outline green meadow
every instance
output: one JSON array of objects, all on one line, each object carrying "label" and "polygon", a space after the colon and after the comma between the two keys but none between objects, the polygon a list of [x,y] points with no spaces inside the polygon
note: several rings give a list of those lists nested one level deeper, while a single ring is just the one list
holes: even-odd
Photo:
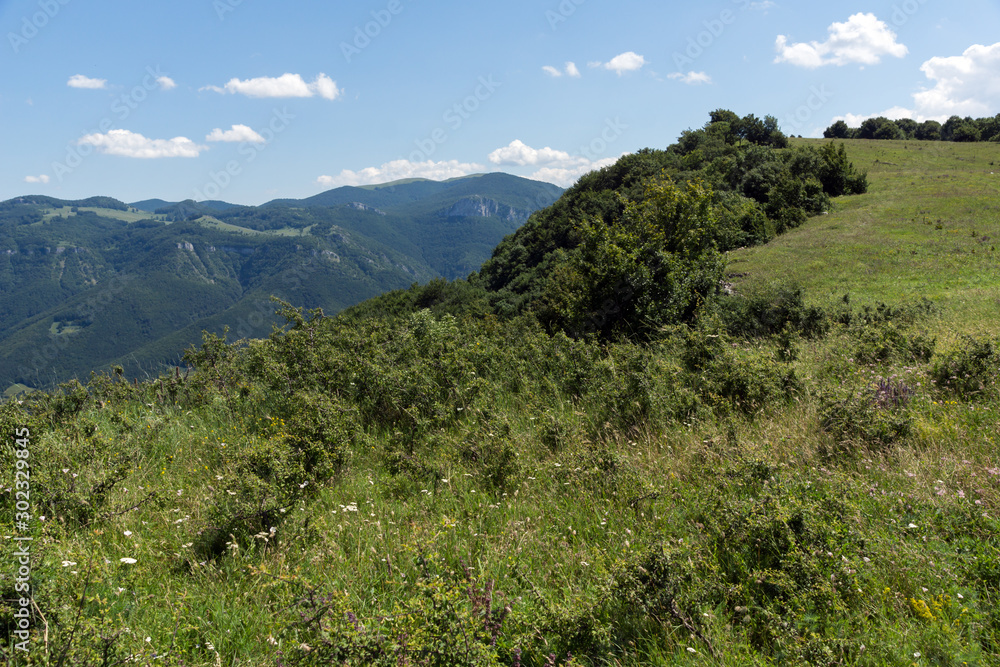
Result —
[{"label": "green meadow", "polygon": [[[0,405],[6,453],[3,535],[32,535],[30,642],[18,650],[15,544],[5,538],[0,563],[2,655],[15,665],[533,665],[875,665],[1000,665],[1000,456],[998,452],[1000,334],[1000,145],[846,140],[848,158],[868,175],[868,193],[834,198],[831,209],[758,246],[725,252],[728,289],[685,325],[663,326],[646,339],[570,337],[529,317],[455,316],[420,309],[391,318],[332,318],[278,304],[289,324],[266,340],[233,342],[210,336],[186,356],[191,369],[139,383],[114,373]],[[14,470],[19,459],[30,463],[30,526],[15,526]],[[8,433],[31,430],[22,445]]]},{"label": "green meadow", "polygon": [[[730,253],[729,271],[748,274],[745,279],[780,278],[800,284],[811,302],[829,303],[849,294],[857,303],[900,302],[929,298],[942,307],[944,320],[940,334],[997,332],[1000,325],[1000,263],[996,249],[1000,242],[1000,144],[903,141],[852,141],[847,141],[850,157],[857,167],[868,171],[871,185],[868,194],[836,200],[831,212],[760,247]],[[803,144],[821,145],[822,140],[797,140]]]}]

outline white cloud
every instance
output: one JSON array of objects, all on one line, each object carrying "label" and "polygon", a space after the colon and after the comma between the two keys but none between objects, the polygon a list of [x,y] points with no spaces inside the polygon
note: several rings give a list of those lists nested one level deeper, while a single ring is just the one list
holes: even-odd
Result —
[{"label": "white cloud", "polygon": [[575,167],[544,167],[527,177],[533,180],[548,182],[564,187],[568,187],[575,183],[581,176],[592,171],[614,164],[621,156],[592,161],[584,160],[587,164],[581,164]]},{"label": "white cloud", "polygon": [[100,152],[104,154],[135,158],[152,159],[156,158],[183,157],[191,158],[196,157],[208,147],[198,145],[184,137],[177,137],[168,140],[160,139],[149,139],[140,134],[125,130],[112,130],[105,134],[98,133],[86,135],[79,140],[76,144],[94,146]]},{"label": "white cloud", "polygon": [[105,89],[108,81],[104,79],[89,78],[81,74],[77,74],[70,77],[67,83],[69,87],[81,89]]},{"label": "white cloud", "polygon": [[773,8],[777,6],[776,3],[771,0],[764,0],[762,1],[750,2],[747,7],[752,10],[762,11],[766,11]]},{"label": "white cloud", "polygon": [[544,164],[556,164],[563,166],[578,164],[580,160],[585,160],[585,158],[572,157],[569,153],[547,147],[540,149],[535,149],[518,140],[514,140],[507,146],[491,152],[488,157],[489,161],[498,165],[507,165],[524,166]]},{"label": "white cloud", "polygon": [[262,136],[247,125],[238,124],[232,125],[230,130],[224,131],[220,128],[213,129],[211,133],[206,136],[206,141],[213,142],[238,142],[265,143],[265,139]]},{"label": "white cloud", "polygon": [[583,156],[574,156],[567,152],[549,148],[535,149],[518,140],[514,140],[507,146],[493,151],[488,157],[491,163],[501,166],[528,166],[541,167],[528,178],[556,184],[565,187],[572,185],[581,175],[617,162],[617,157],[592,160]]},{"label": "white cloud", "polygon": [[627,72],[637,71],[649,62],[644,57],[631,51],[616,56],[602,66],[606,69],[614,71],[620,76]]},{"label": "white cloud", "polygon": [[329,100],[335,100],[340,96],[341,92],[336,83],[329,77],[324,74],[320,74],[312,85],[320,97]]},{"label": "white cloud", "polygon": [[785,35],[779,35],[776,40],[778,55],[775,59],[776,63],[786,62],[793,65],[812,69],[827,65],[844,65],[854,63],[864,65],[877,65],[885,54],[902,59],[908,52],[908,48],[896,41],[897,36],[886,24],[871,13],[858,13],[853,15],[844,23],[834,23],[828,28],[829,36],[825,42],[790,43]]},{"label": "white cloud", "polygon": [[[914,111],[900,106],[896,106],[884,111],[870,114],[860,114],[848,113],[844,115],[833,117],[832,122],[844,120],[849,127],[858,127],[867,119],[878,117],[885,117],[894,120],[902,118],[910,118],[914,116]],[[914,118],[920,122],[927,118]]]},{"label": "white cloud", "polygon": [[707,73],[690,71],[686,74],[679,72],[669,74],[667,78],[681,81],[681,82],[689,85],[708,84],[712,84],[712,79]]},{"label": "white cloud", "polygon": [[167,76],[159,76],[156,80],[162,91],[163,90],[170,90],[177,87],[176,81]]},{"label": "white cloud", "polygon": [[321,175],[316,182],[321,185],[327,187],[354,186],[378,184],[412,178],[424,178],[434,180],[447,180],[485,171],[485,166],[473,163],[461,163],[456,160],[436,162],[430,160],[422,162],[414,162],[407,160],[395,160],[376,167],[370,167],[358,171],[344,170],[337,176]]},{"label": "white cloud", "polygon": [[848,114],[836,117],[832,121],[843,120],[851,127],[858,127],[865,119],[882,116],[892,119],[911,118],[916,121],[935,120],[942,122],[953,115],[979,117],[993,115],[1000,104],[1000,42],[988,46],[972,45],[959,56],[935,57],[925,61],[920,68],[933,86],[913,95],[914,104],[912,109],[898,106],[873,114]]},{"label": "white cloud", "polygon": [[922,65],[921,71],[934,83],[934,87],[914,95],[917,113],[928,116],[978,116],[992,115],[1000,105],[1000,41],[990,46],[974,45],[965,50],[961,56],[931,58]]},{"label": "white cloud", "polygon": [[[574,62],[570,61],[565,64],[565,75],[574,78],[581,78],[581,74],[577,66]],[[564,72],[552,66],[547,65],[542,68],[544,72],[555,78],[563,77]]]},{"label": "white cloud", "polygon": [[221,93],[240,94],[255,98],[290,98],[294,97],[305,98],[313,97],[317,95],[325,99],[334,100],[338,98],[342,92],[331,78],[321,72],[313,83],[308,83],[298,74],[286,73],[279,77],[261,77],[244,80],[233,78],[223,87],[213,86],[206,86],[201,90],[210,90]]},{"label": "white cloud", "polygon": [[35,176],[30,175],[25,177],[24,181],[27,183],[44,184],[48,184],[50,181],[50,177],[44,173],[43,175]]}]

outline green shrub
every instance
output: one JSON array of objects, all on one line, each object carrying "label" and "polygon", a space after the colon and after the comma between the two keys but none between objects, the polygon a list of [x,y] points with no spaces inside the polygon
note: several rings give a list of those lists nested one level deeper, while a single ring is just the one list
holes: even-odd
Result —
[{"label": "green shrub", "polygon": [[540,420],[538,428],[538,439],[551,453],[558,453],[574,440],[577,433],[575,425],[564,415],[547,411]]},{"label": "green shrub", "polygon": [[874,323],[857,326],[852,332],[856,339],[853,356],[858,363],[869,365],[886,363],[891,361],[914,362],[926,362],[932,356],[936,340],[917,333],[907,333],[891,322]]},{"label": "green shrub", "polygon": [[[697,646],[699,652],[721,656],[705,617],[719,617],[714,626],[724,626],[777,664],[824,664],[849,663],[854,646],[843,643],[844,632],[860,632],[865,626],[850,617],[849,611],[857,606],[861,597],[856,570],[863,557],[863,545],[854,528],[861,515],[856,504],[836,489],[783,480],[779,469],[765,461],[748,460],[737,463],[717,479],[694,518],[699,530],[697,539],[659,541],[626,561],[614,574],[613,590],[604,607],[607,618],[614,619],[624,644],[633,637],[657,638],[669,647]],[[810,657],[829,652],[833,659],[816,663]],[[680,633],[671,633],[670,628],[684,628]]]},{"label": "green shrub", "polygon": [[972,398],[981,396],[995,386],[997,376],[1000,371],[1000,346],[993,340],[964,337],[958,347],[944,355],[933,365],[930,374],[933,381],[939,389],[962,398]]},{"label": "green shrub", "polygon": [[724,414],[732,410],[750,415],[773,403],[787,400],[800,391],[801,385],[793,369],[775,357],[775,353],[764,347],[743,347],[727,338],[724,333],[709,333],[710,329],[689,328],[683,334],[683,346],[680,354],[687,371],[687,382],[708,406]]},{"label": "green shrub", "polygon": [[651,356],[648,350],[643,347],[629,344],[620,344],[610,348],[607,356],[598,363],[596,385],[594,389],[595,398],[598,400],[599,420],[621,430],[626,430],[647,422],[653,414],[655,397],[654,380],[649,368]]},{"label": "green shrub", "polygon": [[226,457],[221,480],[217,480],[207,518],[207,524],[199,529],[194,540],[196,553],[206,559],[216,558],[225,553],[227,547],[246,545],[253,541],[253,535],[264,534],[274,537],[271,529],[280,529],[287,513],[293,510],[307,494],[311,495],[313,489],[306,490],[311,480],[304,468],[302,458],[287,442],[283,433],[271,438],[256,438],[239,446],[234,446]]},{"label": "green shrub", "polygon": [[22,401],[28,412],[43,422],[47,422],[49,426],[54,427],[66,422],[81,412],[87,405],[91,398],[89,390],[75,379],[59,385],[58,390],[50,393],[36,392],[29,395]]},{"label": "green shrub", "polygon": [[[31,432],[31,495],[35,514],[48,516],[61,525],[77,528],[88,525],[102,516],[114,512],[111,502],[117,487],[130,477],[141,459],[140,438],[136,427],[125,418],[116,416],[123,424],[119,430],[111,431],[106,424],[99,424],[91,412],[82,412],[70,418],[58,407],[53,411],[29,418],[19,409],[4,420],[28,425]],[[52,418],[57,414],[62,414],[59,437],[46,433],[40,428],[31,428],[35,424]],[[76,405],[76,400],[62,394],[56,396],[54,402],[57,406]],[[13,494],[8,494],[4,502],[13,505]],[[78,388],[78,396],[85,393]],[[19,411],[22,417],[14,417]]]},{"label": "green shrub", "polygon": [[196,549],[207,558],[222,555],[228,543],[247,544],[254,536],[280,527],[286,513],[303,502],[314,498],[319,489],[339,471],[351,449],[362,437],[354,412],[335,399],[314,393],[297,392],[287,402],[282,413],[267,419],[261,431],[225,449],[222,479],[214,493],[207,525],[199,531]]},{"label": "green shrub", "polygon": [[345,461],[349,452],[360,436],[360,428],[353,408],[336,398],[314,393],[296,392],[287,403],[282,412],[286,415],[288,443],[302,458],[303,469],[315,484],[321,484],[331,477]]},{"label": "green shrub", "polygon": [[753,283],[742,286],[735,294],[720,295],[713,303],[713,313],[730,336],[753,338],[777,335],[789,329],[809,338],[822,337],[829,329],[829,319],[821,307],[805,306],[801,288],[783,283]]},{"label": "green shrub", "polygon": [[912,432],[913,418],[907,407],[914,392],[912,387],[895,377],[883,378],[854,392],[831,395],[823,399],[821,406],[821,428],[834,439],[834,446],[828,450],[828,454],[849,452],[855,447],[884,450],[904,440]]},{"label": "green shrub", "polygon": [[470,470],[486,487],[496,491],[504,491],[520,472],[519,454],[511,442],[511,425],[504,420],[494,419],[484,414],[466,436],[460,451],[460,458]]},{"label": "green shrub", "polygon": [[311,589],[293,606],[296,617],[280,633],[287,648],[282,655],[278,665],[302,667],[337,664],[368,665],[375,667],[396,667],[400,665],[428,665],[462,667],[492,667],[510,663],[516,654],[505,626],[512,604],[498,590],[493,580],[486,580],[465,566],[456,573],[432,555],[420,555],[416,559],[422,573],[396,601],[389,613],[360,619],[353,611],[356,602],[343,593]]}]

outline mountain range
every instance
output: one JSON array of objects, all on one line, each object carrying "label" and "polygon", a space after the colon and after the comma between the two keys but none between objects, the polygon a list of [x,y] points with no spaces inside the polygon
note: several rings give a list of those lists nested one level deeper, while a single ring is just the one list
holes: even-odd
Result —
[{"label": "mountain range", "polygon": [[502,238],[518,229],[534,211],[551,205],[563,192],[557,186],[494,172],[440,182],[418,179],[364,187],[340,187],[303,200],[278,199],[259,206],[242,206],[219,201],[177,202],[155,199],[126,203],[105,196],[73,201],[28,195],[0,203],[0,387],[41,387],[118,365],[128,377],[152,376],[179,362],[183,349],[200,340],[202,330],[219,332],[228,325],[231,338],[267,336],[275,320],[273,296],[294,304],[333,313],[382,293],[440,277],[452,279],[476,272]]}]

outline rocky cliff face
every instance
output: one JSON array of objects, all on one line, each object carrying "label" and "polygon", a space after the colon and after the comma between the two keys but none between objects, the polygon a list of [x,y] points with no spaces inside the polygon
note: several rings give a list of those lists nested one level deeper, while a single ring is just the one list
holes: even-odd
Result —
[{"label": "rocky cliff face", "polygon": [[512,222],[525,222],[529,216],[527,212],[518,210],[509,206],[501,204],[494,200],[477,195],[460,200],[451,206],[444,214],[448,217],[499,217]]},{"label": "rocky cliff face", "polygon": [[347,205],[355,209],[364,211],[373,212],[379,215],[385,216],[387,214],[385,212],[375,207],[367,205],[363,203],[359,202],[352,202]]}]

